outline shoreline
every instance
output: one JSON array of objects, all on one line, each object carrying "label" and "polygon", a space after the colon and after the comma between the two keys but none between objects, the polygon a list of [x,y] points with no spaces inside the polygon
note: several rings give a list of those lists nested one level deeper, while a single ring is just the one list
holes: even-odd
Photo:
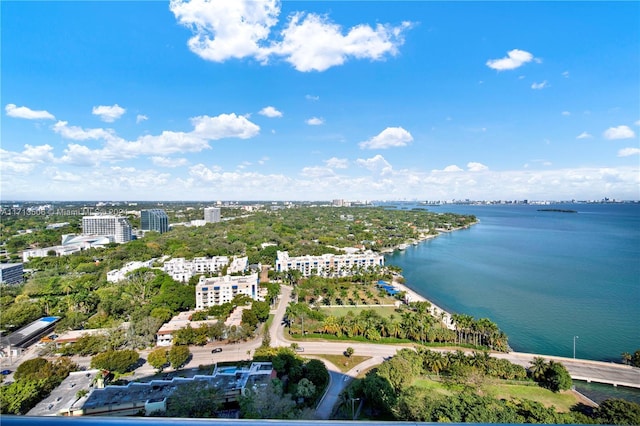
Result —
[{"label": "shoreline", "polygon": [[[393,286],[406,293],[405,299],[405,303],[420,301],[421,302],[427,302],[431,305],[430,312],[435,318],[440,319],[443,324],[450,330],[456,330],[451,313],[445,310],[426,297],[409,288],[406,284],[400,282],[399,278],[405,279],[403,275],[394,273],[392,281]],[[416,245],[423,242],[436,238],[442,233],[447,233],[454,232],[459,230],[468,229],[479,222],[479,219],[475,222],[465,226],[452,228],[447,230],[442,229],[438,229],[438,234],[428,234],[421,236],[418,240],[414,240]],[[396,250],[403,250],[404,248],[397,247],[381,253],[392,253]],[[412,243],[405,243],[406,247]]]}]

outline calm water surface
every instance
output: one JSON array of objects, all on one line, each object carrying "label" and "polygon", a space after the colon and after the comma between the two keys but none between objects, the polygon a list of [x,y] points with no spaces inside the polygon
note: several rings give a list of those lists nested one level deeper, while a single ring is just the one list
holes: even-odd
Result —
[{"label": "calm water surface", "polygon": [[[494,206],[451,205],[427,208],[432,211],[475,214],[481,222],[469,229],[441,235],[435,239],[387,256],[386,263],[400,266],[409,286],[448,311],[469,314],[477,318],[488,317],[507,333],[511,347],[518,351],[572,357],[575,336],[576,357],[599,360],[620,360],[622,352],[632,352],[640,348],[640,204],[565,204],[553,206],[506,205]],[[576,209],[579,213],[540,212],[540,208]]]}]

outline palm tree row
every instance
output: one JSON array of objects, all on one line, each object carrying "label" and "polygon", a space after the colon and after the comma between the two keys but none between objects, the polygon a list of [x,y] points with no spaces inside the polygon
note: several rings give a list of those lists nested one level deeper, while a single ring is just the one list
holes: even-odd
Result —
[{"label": "palm tree row", "polygon": [[495,323],[486,318],[475,319],[471,316],[466,314],[453,314],[451,318],[452,322],[456,330],[456,342],[460,344],[468,344],[476,346],[485,346],[495,350],[506,352],[509,350],[506,334],[501,331]]}]

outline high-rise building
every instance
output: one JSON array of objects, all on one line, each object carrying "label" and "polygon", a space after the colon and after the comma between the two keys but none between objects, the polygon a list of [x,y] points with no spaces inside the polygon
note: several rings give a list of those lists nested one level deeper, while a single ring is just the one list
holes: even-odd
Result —
[{"label": "high-rise building", "polygon": [[119,243],[124,243],[131,240],[131,226],[126,217],[122,217],[111,215],[95,215],[93,216],[84,216],[82,219],[82,223],[83,235],[99,235],[112,237],[114,242]]},{"label": "high-rise building", "polygon": [[148,210],[141,210],[141,214],[140,219],[141,227],[140,229],[147,231],[156,231],[160,233],[168,232],[169,228],[169,222],[168,217],[165,211],[161,209],[150,209]]},{"label": "high-rise building", "polygon": [[209,223],[211,223],[220,222],[221,218],[221,212],[220,208],[214,207],[206,207],[208,208],[204,208],[204,220]]},{"label": "high-rise building", "polygon": [[0,282],[6,284],[18,284],[23,282],[23,263],[4,263],[0,265]]}]

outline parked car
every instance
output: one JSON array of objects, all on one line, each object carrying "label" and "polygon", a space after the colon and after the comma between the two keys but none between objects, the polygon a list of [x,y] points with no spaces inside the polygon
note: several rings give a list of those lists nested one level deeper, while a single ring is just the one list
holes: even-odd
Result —
[{"label": "parked car", "polygon": [[212,349],[211,353],[217,353],[222,352],[222,348],[216,348]]},{"label": "parked car", "polygon": [[304,352],[304,348],[302,347],[298,347],[300,346],[296,347],[295,346],[295,351],[298,352]]},{"label": "parked car", "polygon": [[2,375],[9,375],[11,372],[11,370],[5,369],[6,370],[2,370],[0,373]]}]

